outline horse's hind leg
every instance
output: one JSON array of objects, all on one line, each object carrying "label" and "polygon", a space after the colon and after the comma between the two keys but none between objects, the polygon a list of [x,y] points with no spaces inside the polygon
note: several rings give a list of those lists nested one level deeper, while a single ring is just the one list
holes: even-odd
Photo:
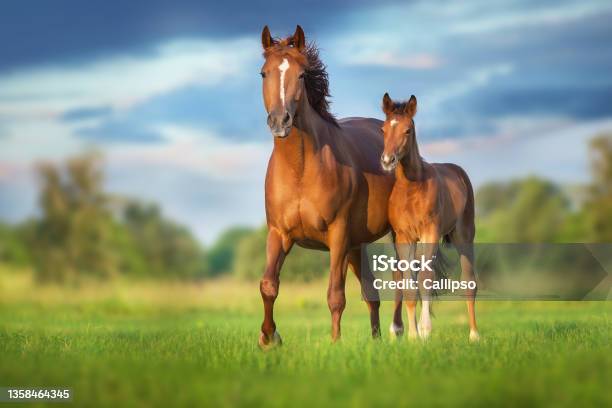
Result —
[{"label": "horse's hind leg", "polygon": [[[457,227],[451,235],[451,241],[456,248],[460,256],[461,272],[461,279],[464,281],[475,281],[474,266],[474,250],[473,246],[474,232],[474,226],[466,226],[459,222]],[[477,289],[468,289],[466,291],[466,301],[469,321],[470,331],[469,337],[470,341],[479,341],[479,335],[476,322],[475,309],[475,298]]]},{"label": "horse's hind leg", "polygon": [[262,278],[260,282],[260,290],[264,306],[264,318],[259,339],[259,346],[264,350],[283,343],[276,329],[276,325],[273,318],[273,313],[274,303],[278,295],[280,270],[286,256],[290,249],[292,244],[288,242],[284,242],[280,233],[271,227],[268,234],[267,242],[266,267]]},{"label": "horse's hind leg", "polygon": [[362,291],[362,295],[369,309],[372,338],[380,338],[380,320],[379,316],[380,300],[371,300],[366,291],[365,287],[373,287],[372,284],[373,278],[368,268],[364,270],[364,275],[362,275],[361,262],[361,249],[352,249],[349,253],[349,264],[361,285]]}]

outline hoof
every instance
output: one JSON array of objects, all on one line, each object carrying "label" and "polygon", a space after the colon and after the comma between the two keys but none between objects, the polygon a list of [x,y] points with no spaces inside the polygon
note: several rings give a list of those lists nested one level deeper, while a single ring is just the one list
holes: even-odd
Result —
[{"label": "hoof", "polygon": [[476,331],[470,331],[469,337],[469,341],[473,343],[476,343],[480,341],[480,337],[478,332]]},{"label": "hoof", "polygon": [[419,324],[418,329],[418,333],[419,337],[423,340],[427,340],[430,337],[431,329],[432,331],[431,326],[424,326]]},{"label": "hoof", "polygon": [[394,340],[404,335],[404,328],[403,326],[399,326],[392,322],[389,328],[390,336],[392,340]]},{"label": "hoof", "polygon": [[377,340],[381,339],[381,332],[379,327],[372,329],[372,338],[373,340]]},{"label": "hoof", "polygon": [[277,331],[275,331],[271,339],[268,339],[266,335],[262,332],[260,333],[259,342],[258,342],[260,349],[265,351],[273,349],[282,345],[282,341],[281,337]]}]

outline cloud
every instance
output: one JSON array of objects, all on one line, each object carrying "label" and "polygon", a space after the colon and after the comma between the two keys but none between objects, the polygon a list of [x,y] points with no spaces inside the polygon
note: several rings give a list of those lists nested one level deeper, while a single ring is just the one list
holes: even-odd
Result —
[{"label": "cloud", "polygon": [[424,53],[412,55],[400,55],[385,51],[365,50],[361,54],[354,55],[345,62],[349,65],[362,65],[379,66],[417,70],[433,69],[443,65],[441,60],[438,56]]},{"label": "cloud", "polygon": [[154,130],[146,127],[123,120],[110,120],[95,126],[76,129],[77,134],[84,139],[98,142],[143,143],[149,143],[160,142],[164,140],[162,136]]},{"label": "cloud", "polygon": [[90,119],[94,118],[106,117],[112,114],[112,108],[108,106],[102,106],[100,107],[86,107],[78,108],[66,111],[62,116],[61,114],[61,119],[65,121],[78,121]]},{"label": "cloud", "polygon": [[0,115],[24,118],[48,118],[60,117],[72,111],[92,106],[103,106],[113,110],[123,111],[159,95],[190,85],[213,85],[225,81],[239,79],[259,56],[259,44],[253,39],[237,39],[220,42],[205,40],[179,40],[163,43],[150,53],[144,54],[119,55],[103,59],[68,65],[45,66],[21,70],[15,73],[0,76]]},{"label": "cloud", "polygon": [[562,184],[586,182],[589,178],[588,157],[588,141],[599,133],[612,131],[612,119],[602,119],[585,122],[577,122],[570,119],[554,118],[529,120],[524,118],[507,119],[498,125],[499,133],[481,137],[445,140],[432,143],[423,143],[422,153],[429,162],[452,162],[461,165],[469,174],[476,188],[486,182],[527,176],[533,174],[550,179]]},{"label": "cloud", "polygon": [[237,142],[233,140],[225,140],[213,132],[204,130],[169,124],[156,127],[154,131],[163,137],[167,143],[162,144],[140,145],[136,144],[117,146],[109,146],[108,153],[110,160],[138,166],[181,169],[203,175],[209,178],[221,181],[226,180],[234,180],[247,181],[255,179],[259,180],[264,173],[267,162],[271,152],[271,147],[268,143],[254,142]]},{"label": "cloud", "polygon": [[553,25],[559,26],[574,21],[598,15],[603,12],[612,11],[612,6],[609,2],[601,1],[583,1],[581,2],[562,2],[553,6],[549,4],[541,4],[533,3],[528,9],[522,5],[515,7],[504,5],[493,12],[483,13],[476,9],[472,10],[471,16],[467,16],[449,27],[450,33],[473,34],[483,34],[488,32],[520,28],[526,26],[536,26],[542,29],[542,26]]}]

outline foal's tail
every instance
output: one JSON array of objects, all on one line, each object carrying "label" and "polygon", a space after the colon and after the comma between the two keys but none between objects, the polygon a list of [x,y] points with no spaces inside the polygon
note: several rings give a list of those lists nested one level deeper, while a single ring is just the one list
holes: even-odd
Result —
[{"label": "foal's tail", "polygon": [[456,166],[458,173],[464,184],[466,189],[466,203],[463,214],[463,225],[468,228],[469,228],[470,232],[469,241],[473,241],[475,233],[475,203],[474,192],[472,184],[467,174],[464,169],[459,166]]}]

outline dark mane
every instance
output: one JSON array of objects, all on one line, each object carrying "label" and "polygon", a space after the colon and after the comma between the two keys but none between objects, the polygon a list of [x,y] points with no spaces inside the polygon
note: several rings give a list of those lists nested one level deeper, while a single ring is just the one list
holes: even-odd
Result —
[{"label": "dark mane", "polygon": [[330,101],[329,84],[328,74],[325,65],[321,60],[319,56],[319,50],[315,42],[308,42],[301,53],[294,48],[292,42],[292,36],[282,40],[276,39],[274,41],[275,45],[264,52],[264,57],[273,52],[283,54],[287,54],[294,58],[300,63],[304,65],[305,72],[304,79],[308,100],[313,109],[326,121],[338,127],[339,126],[334,116],[329,110]]},{"label": "dark mane", "polygon": [[327,99],[331,97],[329,90],[329,82],[326,67],[319,57],[319,50],[314,42],[308,42],[303,52],[307,56],[308,64],[305,76],[305,85],[307,92],[309,101],[312,106],[319,114],[322,118],[331,123],[338,126],[336,119],[329,110],[330,101]]}]

